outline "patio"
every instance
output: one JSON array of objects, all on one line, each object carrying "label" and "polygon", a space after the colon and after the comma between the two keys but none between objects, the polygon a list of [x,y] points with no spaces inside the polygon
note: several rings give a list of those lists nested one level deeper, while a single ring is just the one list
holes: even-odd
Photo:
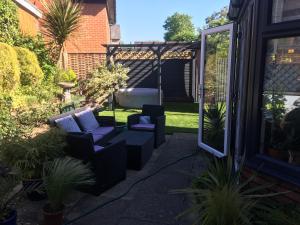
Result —
[{"label": "patio", "polygon": [[[186,218],[177,220],[176,217],[190,206],[191,200],[185,195],[178,195],[170,194],[170,191],[189,187],[194,176],[199,175],[204,168],[205,160],[201,154],[198,154],[181,161],[163,170],[154,176],[138,184],[124,197],[102,208],[72,224],[81,225],[87,224],[132,225],[136,224],[141,225],[178,225],[191,224],[192,218],[188,219]],[[177,133],[172,135],[168,135],[166,143],[159,148],[155,150],[151,159],[141,171],[136,171],[128,170],[127,179],[104,193],[97,197],[76,192],[73,196],[66,210],[66,222],[67,222],[85,213],[97,206],[118,197],[122,194],[134,183],[138,180],[156,171],[167,164],[175,161],[185,156],[195,153],[197,149],[197,134],[192,134]],[[36,222],[42,220],[40,210],[45,202],[29,202],[26,200],[20,205],[19,218],[19,224],[36,224]]]}]

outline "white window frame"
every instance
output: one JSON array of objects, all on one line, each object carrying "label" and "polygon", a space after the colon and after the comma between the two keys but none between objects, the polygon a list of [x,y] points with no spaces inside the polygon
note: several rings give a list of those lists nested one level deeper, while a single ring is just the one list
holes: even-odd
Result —
[{"label": "white window frame", "polygon": [[[234,24],[233,23],[213,28],[202,31],[201,51],[200,70],[200,89],[199,94],[200,92],[199,111],[199,123],[198,142],[198,146],[203,150],[207,151],[220,158],[227,156],[229,152],[231,135],[231,116],[232,112],[231,101],[232,101],[231,94],[232,85],[231,81],[232,63],[233,38]],[[219,151],[204,143],[202,139],[203,135],[203,126],[202,122],[203,120],[204,100],[203,95],[204,97],[204,87],[205,65],[206,41],[206,36],[212,34],[223,32],[229,31],[230,35],[230,40],[228,56],[228,66],[227,77],[226,100],[226,113],[225,126],[224,145],[224,149],[223,153]]]}]

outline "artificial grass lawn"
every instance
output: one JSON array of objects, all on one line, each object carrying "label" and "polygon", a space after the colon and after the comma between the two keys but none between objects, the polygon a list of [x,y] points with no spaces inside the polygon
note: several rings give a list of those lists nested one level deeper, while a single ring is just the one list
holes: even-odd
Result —
[{"label": "artificial grass lawn", "polygon": [[[186,133],[198,133],[198,124],[199,116],[198,111],[199,111],[197,103],[165,103],[166,123],[166,133],[180,133],[178,132]],[[132,114],[141,112],[141,110],[135,109],[127,109],[118,107],[115,111],[117,122],[123,124],[127,123],[127,117]],[[113,111],[104,111],[99,114],[105,116],[109,116],[113,115]]]}]

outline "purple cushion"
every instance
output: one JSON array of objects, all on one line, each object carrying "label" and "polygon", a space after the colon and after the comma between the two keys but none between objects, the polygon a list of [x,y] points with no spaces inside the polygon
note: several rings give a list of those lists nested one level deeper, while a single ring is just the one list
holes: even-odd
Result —
[{"label": "purple cushion", "polygon": [[101,135],[103,136],[113,131],[114,128],[112,127],[99,127],[95,129],[90,132],[94,135]]},{"label": "purple cushion", "polygon": [[99,126],[99,124],[96,119],[91,109],[88,108],[87,110],[77,113],[75,113],[75,115],[77,118],[80,124],[84,131],[89,132],[90,132],[98,128]]},{"label": "purple cushion", "polygon": [[91,132],[92,134],[94,143],[99,141],[100,140],[105,136],[100,134],[95,134]]},{"label": "purple cushion", "polygon": [[94,142],[98,142],[100,140],[107,134],[113,131],[114,128],[112,127],[99,127],[89,132],[93,135],[93,138]]},{"label": "purple cushion", "polygon": [[131,128],[141,130],[151,130],[151,131],[155,129],[155,124],[135,124],[131,126]]},{"label": "purple cushion", "polygon": [[151,124],[151,120],[150,116],[140,116],[139,119],[139,124]]},{"label": "purple cushion", "polygon": [[98,145],[94,145],[94,151],[97,152],[101,151],[101,150],[105,148],[103,147]]},{"label": "purple cushion", "polygon": [[68,116],[55,120],[55,122],[59,128],[65,131],[66,132],[82,132],[81,130],[74,119],[70,114],[69,116]]}]

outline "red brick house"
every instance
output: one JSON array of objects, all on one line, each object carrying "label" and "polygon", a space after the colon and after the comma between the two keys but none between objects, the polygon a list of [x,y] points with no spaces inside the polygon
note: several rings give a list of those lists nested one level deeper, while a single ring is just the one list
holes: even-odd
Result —
[{"label": "red brick house", "polygon": [[37,35],[39,32],[39,19],[42,18],[42,12],[35,5],[30,2],[26,0],[14,0],[14,1],[18,7],[18,11],[20,27],[22,33],[33,36]]},{"label": "red brick house", "polygon": [[[80,28],[74,33],[66,45],[67,55],[66,53],[67,64],[69,68],[73,69],[80,78],[83,78],[105,58],[106,54],[106,48],[102,45],[106,44],[119,42],[120,38],[120,30],[118,25],[116,25],[116,0],[82,0],[82,8],[83,8]],[[42,0],[28,0],[43,12]]]}]

